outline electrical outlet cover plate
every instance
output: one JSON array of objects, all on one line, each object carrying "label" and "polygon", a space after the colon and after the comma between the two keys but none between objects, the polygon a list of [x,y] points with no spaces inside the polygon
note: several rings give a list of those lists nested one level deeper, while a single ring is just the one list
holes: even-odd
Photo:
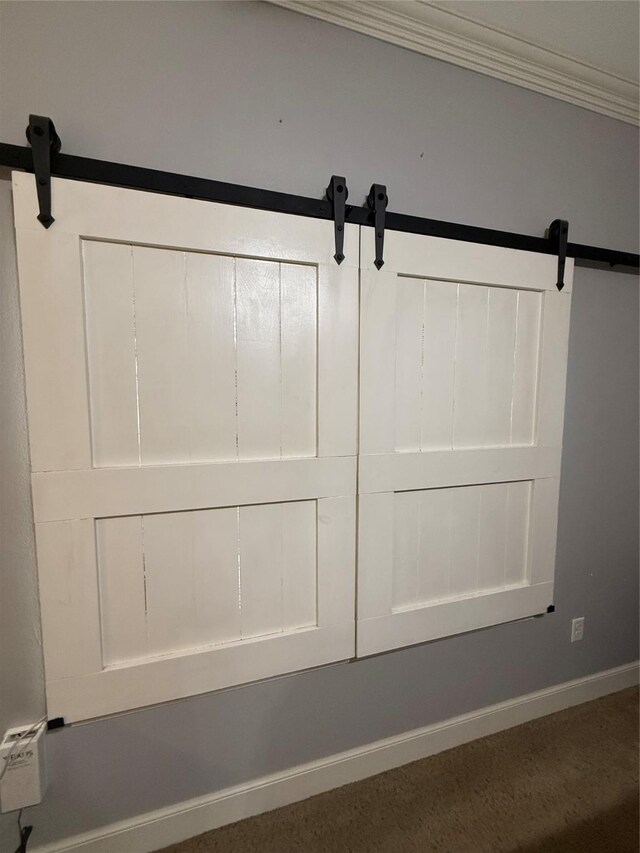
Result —
[{"label": "electrical outlet cover plate", "polygon": [[572,620],[571,642],[577,642],[582,640],[584,635],[584,617],[580,617]]},{"label": "electrical outlet cover plate", "polygon": [[41,802],[46,786],[44,751],[44,734],[46,730],[46,724],[42,723],[35,726],[29,725],[8,729],[0,745],[0,812],[7,812],[33,805]]}]

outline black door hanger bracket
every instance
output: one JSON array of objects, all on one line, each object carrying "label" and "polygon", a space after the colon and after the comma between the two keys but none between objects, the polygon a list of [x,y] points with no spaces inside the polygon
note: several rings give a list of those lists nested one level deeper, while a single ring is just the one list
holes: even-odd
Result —
[{"label": "black door hanger bracket", "polygon": [[345,259],[344,250],[345,203],[348,196],[348,189],[344,177],[333,175],[326,191],[326,197],[332,203],[333,211],[335,242],[335,251],[334,258],[339,265]]},{"label": "black door hanger bracket", "polygon": [[61,141],[50,118],[42,116],[30,115],[26,135],[32,147],[33,169],[35,175],[39,208],[38,220],[46,229],[55,221],[51,213],[51,153],[57,154],[61,148]]},{"label": "black door hanger bracket", "polygon": [[557,286],[558,290],[562,290],[564,286],[564,274],[567,254],[568,238],[568,221],[559,219],[555,219],[550,225],[548,231],[548,238],[552,246],[554,254],[558,255],[558,271]]},{"label": "black door hanger bracket", "polygon": [[375,257],[374,264],[379,271],[384,263],[383,257],[384,243],[385,217],[388,199],[385,185],[373,184],[367,198],[367,203],[373,214],[373,219],[375,234]]},{"label": "black door hanger bracket", "polygon": [[[36,174],[40,212],[38,219],[45,228],[52,224],[50,176],[73,180],[214,202],[335,221],[336,263],[344,253],[344,225],[341,220],[342,199],[334,197],[336,204],[331,201],[147,168],[61,153],[59,138],[52,121],[47,117],[31,115],[27,134],[31,146],[21,146],[0,142],[0,165]],[[558,260],[558,286],[564,286],[564,262],[567,257],[575,258],[576,264],[598,269],[605,265],[623,273],[637,274],[640,264],[639,254],[567,242],[568,232],[553,223],[546,236],[533,236],[387,211],[386,188],[375,184],[365,206],[345,205],[344,219],[357,226],[376,226],[376,266],[379,270],[383,264],[384,229],[538,253],[555,255]]]}]

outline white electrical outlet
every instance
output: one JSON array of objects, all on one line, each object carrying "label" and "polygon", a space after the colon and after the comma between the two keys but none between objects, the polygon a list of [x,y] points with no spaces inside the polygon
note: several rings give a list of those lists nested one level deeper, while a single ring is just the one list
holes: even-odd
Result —
[{"label": "white electrical outlet", "polygon": [[9,729],[0,743],[0,812],[6,812],[41,803],[46,783],[44,752],[44,734],[47,723],[42,722]]},{"label": "white electrical outlet", "polygon": [[580,617],[572,620],[571,641],[572,642],[582,641],[584,634],[584,627],[585,617]]}]

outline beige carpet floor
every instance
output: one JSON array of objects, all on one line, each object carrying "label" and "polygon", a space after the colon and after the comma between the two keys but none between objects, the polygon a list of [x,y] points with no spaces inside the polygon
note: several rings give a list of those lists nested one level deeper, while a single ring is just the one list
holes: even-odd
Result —
[{"label": "beige carpet floor", "polygon": [[163,853],[396,853],[608,853],[638,853],[638,690],[630,689],[514,728],[277,810],[232,824],[170,847]]}]

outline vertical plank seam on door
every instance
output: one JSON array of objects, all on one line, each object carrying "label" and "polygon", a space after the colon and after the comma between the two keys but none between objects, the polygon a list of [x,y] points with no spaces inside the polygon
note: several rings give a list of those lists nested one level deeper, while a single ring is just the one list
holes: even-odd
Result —
[{"label": "vertical plank seam on door", "polygon": [[456,282],[456,317],[454,337],[454,358],[452,384],[451,431],[450,432],[450,449],[454,449],[455,426],[456,418],[456,384],[458,356],[458,333],[459,323],[460,301],[460,284]]},{"label": "vertical plank seam on door", "polygon": [[[481,554],[480,549],[480,542],[481,538],[480,533],[482,520],[483,502],[483,493],[485,486],[479,485],[475,487],[479,489],[478,498],[477,521],[476,553],[475,570],[475,594],[478,594],[480,587],[480,558]],[[486,391],[485,389],[485,410],[486,408]],[[487,317],[489,312],[489,308],[487,304]],[[487,340],[488,338],[488,327],[487,329]]]},{"label": "vertical plank seam on door", "polygon": [[420,377],[420,432],[419,449],[421,452],[424,448],[424,412],[425,398],[424,394],[425,356],[425,339],[426,317],[426,305],[427,279],[423,280],[423,299],[422,314],[421,337],[421,354]]},{"label": "vertical plank seam on door", "polygon": [[509,528],[511,492],[512,484],[510,483],[506,483],[507,492],[505,510],[505,523],[504,546],[503,569],[503,588],[506,588],[507,574],[507,569],[508,549],[507,545],[508,541]]},{"label": "vertical plank seam on door", "polygon": [[149,653],[149,636],[148,613],[147,577],[146,555],[145,548],[145,539],[144,516],[140,514],[139,518],[140,522],[141,554],[142,558],[143,585],[144,599],[144,612],[145,634],[145,653]]},{"label": "vertical plank seam on door", "polygon": [[234,369],[234,384],[235,406],[235,434],[236,460],[239,461],[239,413],[238,390],[238,354],[237,321],[238,317],[237,308],[237,259],[234,255],[233,260],[233,326],[234,358],[235,362]]},{"label": "vertical plank seam on door", "polygon": [[[188,372],[189,370],[191,351],[191,342],[189,316],[188,282],[187,267],[187,253],[182,251],[183,263],[183,279],[185,314],[185,335],[186,341],[184,362]],[[190,418],[187,428],[187,450],[189,462],[193,462],[192,446],[193,448],[193,422]]]},{"label": "vertical plank seam on door", "polygon": [[[195,557],[195,523],[196,511],[192,510],[187,513],[188,519],[190,560],[191,572],[191,600],[190,605],[194,614],[199,637],[200,623],[200,597],[196,595],[197,573]],[[177,567],[174,567],[173,572],[177,571]],[[187,316],[187,324],[188,322],[188,314]]]},{"label": "vertical plank seam on door", "polygon": [[534,500],[535,492],[538,480],[534,479],[529,481],[528,480],[527,500],[526,527],[526,562],[524,575],[525,585],[531,585],[531,560],[533,548],[533,542],[531,534],[531,525],[535,504]]},{"label": "vertical plank seam on door", "polygon": [[[284,573],[285,561],[284,556],[285,552],[284,547],[284,508],[285,504],[281,502],[279,506],[280,512],[280,596],[280,633],[284,633]],[[281,416],[282,414],[282,406],[281,408]]]},{"label": "vertical plank seam on door", "polygon": [[[96,525],[96,519],[85,519],[87,524],[92,520],[92,535],[93,533],[92,549],[94,556],[94,563],[96,574],[97,608],[99,658],[103,668],[105,665],[105,642],[104,621],[102,609],[101,594],[101,584],[100,571],[98,533]],[[88,354],[88,349],[86,349],[84,354]],[[85,348],[86,346],[86,335],[85,337]],[[87,361],[87,371],[88,369],[88,359]]]},{"label": "vertical plank seam on door", "polygon": [[519,322],[520,300],[520,290],[516,290],[516,297],[515,328],[513,348],[512,369],[511,391],[510,414],[509,439],[509,445],[513,445],[513,419],[515,396],[516,366],[516,356],[518,348],[518,334]]},{"label": "vertical plank seam on door", "polygon": [[[546,290],[540,294],[538,301],[537,311],[538,319],[538,330],[536,348],[536,380],[534,392],[533,411],[534,422],[532,426],[532,444],[539,445],[539,395],[540,383],[543,365],[542,346],[544,342],[545,322],[547,315],[547,297],[550,292]],[[530,510],[534,502],[530,501]]]},{"label": "vertical plank seam on door", "polygon": [[[136,408],[137,434],[138,458],[138,467],[142,467],[141,438],[141,424],[140,405],[139,382],[138,355],[137,323],[136,304],[136,276],[134,246],[130,244],[130,254],[132,289],[132,313],[134,348],[134,361]],[[146,585],[145,587],[145,620],[146,618]]]},{"label": "vertical plank seam on door", "polygon": [[[398,333],[397,327],[398,309],[398,280],[400,276],[396,275],[396,279],[394,283],[394,306],[393,311],[394,315],[392,319],[391,327],[393,331],[393,386],[393,408],[394,414],[397,410],[398,397],[397,392],[397,377]],[[396,453],[396,443],[397,425],[395,417],[392,423],[391,446],[392,452]]]},{"label": "vertical plank seam on door", "polygon": [[[321,314],[320,297],[320,266],[315,264],[315,374],[315,458],[319,457],[320,435],[320,426],[319,413],[321,404],[319,399],[320,391],[320,318]],[[314,531],[315,541],[314,552],[315,556],[314,567],[315,626],[318,626],[319,602],[319,526],[320,500],[316,497],[314,501],[315,507],[315,526]],[[354,633],[356,616],[354,611]],[[356,492],[357,490],[357,470],[356,472]],[[356,529],[356,541],[357,539],[357,527]]]},{"label": "vertical plank seam on door", "polygon": [[[486,308],[483,374],[482,384],[484,393],[483,398],[481,428],[481,436],[478,444],[482,447],[487,447],[487,432],[489,401],[489,383],[490,379],[489,362],[489,342],[492,288],[486,285]],[[477,595],[480,589],[481,525],[483,518],[483,500],[485,487],[479,486],[478,498],[476,536],[475,584],[475,594]]]},{"label": "vertical plank seam on door", "polygon": [[89,432],[89,442],[91,467],[95,467],[95,446],[94,429],[92,413],[91,382],[91,374],[89,344],[89,331],[88,304],[86,291],[85,246],[86,241],[79,239],[81,296],[84,327],[83,329],[85,374],[86,396],[88,408]]},{"label": "vertical plank seam on door", "polygon": [[[418,533],[416,546],[415,565],[415,603],[422,603],[421,590],[422,586],[420,580],[420,560],[422,540],[422,521],[423,517],[422,513],[425,491],[418,491],[415,493],[417,500],[417,519]],[[424,322],[423,324],[423,337],[424,335]],[[426,281],[425,288],[426,290]]]},{"label": "vertical plank seam on door", "polygon": [[[486,295],[486,309],[483,375],[482,383],[484,395],[482,410],[481,431],[480,439],[478,443],[478,447],[487,447],[487,431],[489,400],[489,343],[491,300],[491,295],[492,287],[485,287]],[[480,498],[478,512],[478,554],[477,565],[479,562],[479,528],[480,524],[482,499],[482,492],[480,492]],[[476,592],[479,586],[476,583]],[[477,575],[477,580],[479,579],[479,575]]]},{"label": "vertical plank seam on door", "polygon": [[237,567],[238,607],[239,619],[238,617],[240,639],[243,637],[242,604],[242,587],[241,564],[240,533],[240,506],[236,506],[236,535],[237,557]]},{"label": "vertical plank seam on door", "polygon": [[282,317],[283,313],[282,290],[282,263],[279,261],[278,266],[278,331],[279,339],[278,343],[279,349],[279,368],[278,372],[279,388],[279,459],[283,459],[283,421],[284,417],[283,394],[283,358],[282,335]]},{"label": "vertical plank seam on door", "polygon": [[320,422],[319,415],[321,402],[319,398],[320,392],[320,284],[320,270],[319,265],[315,265],[315,336],[315,372],[314,376],[315,384],[315,409],[314,413],[315,425],[315,457],[319,457],[320,433]]},{"label": "vertical plank seam on door", "polygon": [[[475,586],[474,595],[477,595],[479,591],[480,569],[480,528],[482,516],[483,493],[486,486],[478,484],[474,487],[479,489],[476,522],[476,539],[475,578]],[[485,357],[485,398],[486,396],[486,386],[487,366]],[[489,312],[487,303],[487,318]],[[488,326],[487,328],[487,339],[488,337]],[[485,408],[486,410],[486,401]]]},{"label": "vertical plank seam on door", "polygon": [[451,597],[451,578],[452,556],[453,523],[453,493],[450,489],[448,504],[448,558],[447,581],[447,597]]},{"label": "vertical plank seam on door", "polygon": [[[234,353],[234,394],[235,416],[235,435],[236,461],[239,461],[239,406],[238,383],[238,348],[237,323],[238,319],[237,302],[237,259],[234,255],[233,260],[233,331]],[[236,555],[238,630],[241,639],[243,630],[242,619],[242,586],[240,540],[240,507],[236,505]]]},{"label": "vertical plank seam on door", "polygon": [[[314,569],[314,582],[315,604],[315,626],[318,626],[319,614],[319,527],[320,500],[317,497],[314,501],[315,507],[314,549],[315,556]],[[354,612],[354,632],[355,632],[356,616]],[[356,529],[356,543],[357,541],[357,527]],[[354,645],[355,643],[355,633],[354,634]]]},{"label": "vertical plank seam on door", "polygon": [[[357,299],[356,314],[357,318],[356,389],[356,405],[355,480],[354,512],[355,526],[354,561],[353,569],[354,575],[354,597],[353,601],[354,619],[353,649],[354,657],[358,655],[358,645],[359,633],[358,629],[359,601],[359,562],[360,540],[360,441],[361,419],[361,347],[362,323],[362,226],[358,226],[358,260],[357,283]],[[319,539],[319,518],[320,500],[316,501],[318,511],[317,515],[316,538],[317,555],[316,560],[316,585],[317,583],[319,563],[318,559],[319,553],[318,547]],[[316,595],[316,620],[318,617],[318,599]]]},{"label": "vertical plank seam on door", "polygon": [[451,577],[452,555],[452,502],[453,498],[451,489],[444,488],[441,493],[447,497],[447,550],[446,579],[446,592],[441,597],[446,599],[450,597],[451,593]]}]

